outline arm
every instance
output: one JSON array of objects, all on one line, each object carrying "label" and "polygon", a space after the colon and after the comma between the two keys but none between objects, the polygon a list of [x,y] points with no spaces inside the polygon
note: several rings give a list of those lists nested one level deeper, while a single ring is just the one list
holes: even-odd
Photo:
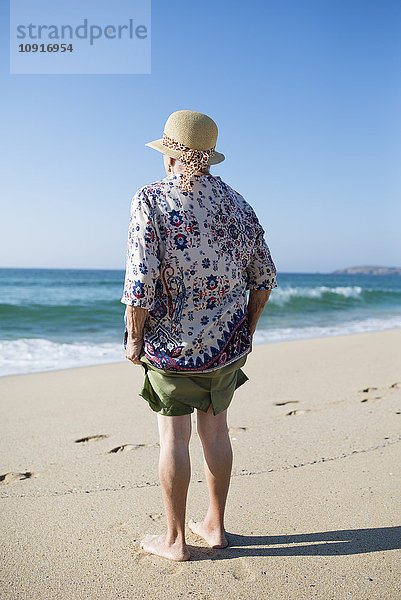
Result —
[{"label": "arm", "polygon": [[143,346],[143,331],[146,319],[148,314],[148,310],[140,307],[128,305],[126,310],[127,324],[127,331],[126,358],[135,364],[141,364],[140,357]]},{"label": "arm", "polygon": [[248,321],[251,334],[251,346],[249,352],[253,351],[252,350],[252,342],[257,323],[265,307],[270,296],[271,290],[257,290],[251,289],[250,291],[247,308],[248,314]]},{"label": "arm", "polygon": [[125,357],[135,364],[142,364],[140,358],[143,347],[144,328],[148,313],[154,307],[156,285],[159,274],[159,242],[151,203],[143,190],[139,190],[134,196],[131,206],[131,215],[128,234],[128,243],[126,261],[126,270],[123,294],[121,302],[126,304],[125,319],[125,329],[124,342],[126,350]]},{"label": "arm", "polygon": [[251,342],[250,353],[252,350],[252,342],[258,321],[263,311],[270,296],[272,288],[277,287],[276,278],[276,268],[272,259],[269,248],[264,238],[264,231],[257,219],[255,214],[256,228],[256,238],[254,254],[247,268],[247,288],[250,292],[247,306],[248,316],[248,320],[251,336]]}]

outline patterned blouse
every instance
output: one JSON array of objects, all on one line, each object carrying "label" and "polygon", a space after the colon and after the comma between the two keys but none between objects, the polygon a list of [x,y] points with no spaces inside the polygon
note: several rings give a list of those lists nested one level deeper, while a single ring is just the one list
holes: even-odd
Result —
[{"label": "patterned blouse", "polygon": [[[207,174],[193,175],[189,192],[181,190],[179,184],[182,175],[170,174],[162,180],[143,187],[133,196],[129,229],[125,282],[121,303],[150,310],[144,326],[144,355],[156,368],[178,372],[205,372],[215,370],[235,361],[249,351],[251,339],[247,316],[247,303],[246,290],[268,290],[276,287],[276,270],[264,237],[264,231],[251,207],[242,196],[217,177]],[[127,337],[127,321],[125,316],[125,345]]]}]

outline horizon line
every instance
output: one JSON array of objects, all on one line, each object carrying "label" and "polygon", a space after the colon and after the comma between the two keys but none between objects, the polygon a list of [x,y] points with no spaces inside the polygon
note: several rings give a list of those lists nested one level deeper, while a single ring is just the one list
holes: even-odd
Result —
[{"label": "horizon line", "polygon": [[[124,272],[126,267],[120,268],[87,267],[8,267],[0,266],[0,270],[26,270],[71,271],[109,271]],[[285,271],[277,270],[277,274],[320,274],[324,275],[335,274],[342,274],[336,271],[357,268],[368,268],[401,270],[401,267],[370,265],[358,265],[356,266],[348,267],[327,271],[321,271],[317,270],[309,271]],[[346,275],[350,273],[342,273]]]}]

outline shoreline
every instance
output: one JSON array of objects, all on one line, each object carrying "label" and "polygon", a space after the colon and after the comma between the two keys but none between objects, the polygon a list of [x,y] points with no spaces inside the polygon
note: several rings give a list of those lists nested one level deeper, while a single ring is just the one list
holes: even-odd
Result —
[{"label": "shoreline", "polygon": [[[312,340],[310,341],[316,340],[338,338],[347,338],[351,336],[362,336],[372,334],[377,334],[389,332],[401,331],[401,328],[393,328],[389,329],[386,329],[353,333],[344,333],[313,337],[305,337],[287,340],[280,340],[268,342],[254,342],[253,347],[267,346],[285,344],[290,344]],[[79,369],[84,369],[103,366],[121,364],[125,363],[126,359],[113,361],[96,363],[86,365],[74,366],[70,366],[62,368],[54,368],[50,369],[0,375],[0,381],[5,378],[50,373],[72,370]]]}]

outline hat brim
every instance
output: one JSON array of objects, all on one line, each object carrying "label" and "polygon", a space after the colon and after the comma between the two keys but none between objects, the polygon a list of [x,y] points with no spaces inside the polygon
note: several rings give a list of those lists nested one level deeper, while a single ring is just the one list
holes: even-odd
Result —
[{"label": "hat brim", "polygon": [[[145,145],[150,147],[154,149],[175,159],[179,159],[181,152],[173,149],[168,148],[162,144],[162,139],[157,139],[159,140],[152,141],[146,144]],[[225,160],[225,155],[219,152],[214,151],[213,155],[209,158],[207,165],[212,165],[220,163]]]}]

